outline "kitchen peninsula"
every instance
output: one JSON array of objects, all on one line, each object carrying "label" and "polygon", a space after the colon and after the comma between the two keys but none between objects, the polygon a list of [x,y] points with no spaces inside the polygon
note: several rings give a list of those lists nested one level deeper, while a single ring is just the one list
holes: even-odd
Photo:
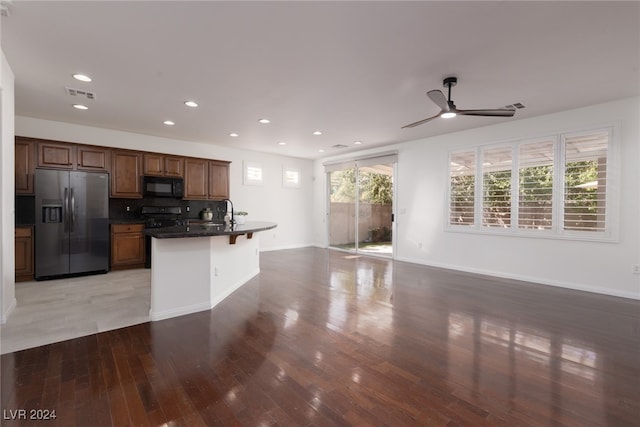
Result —
[{"label": "kitchen peninsula", "polygon": [[211,309],[246,282],[259,273],[259,240],[256,233],[275,228],[278,224],[271,222],[251,222],[229,225],[198,221],[190,221],[186,225],[145,230],[145,234],[152,236],[151,295],[150,320],[155,321]]}]

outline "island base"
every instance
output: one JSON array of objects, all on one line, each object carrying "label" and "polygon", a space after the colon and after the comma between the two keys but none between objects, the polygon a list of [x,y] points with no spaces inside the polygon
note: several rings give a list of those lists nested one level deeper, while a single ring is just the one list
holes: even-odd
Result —
[{"label": "island base", "polygon": [[228,237],[223,236],[162,239],[151,238],[152,251],[150,319],[154,321],[160,320],[211,309],[238,288],[259,273],[259,239],[255,236],[251,239],[238,239],[235,245],[229,245]]}]

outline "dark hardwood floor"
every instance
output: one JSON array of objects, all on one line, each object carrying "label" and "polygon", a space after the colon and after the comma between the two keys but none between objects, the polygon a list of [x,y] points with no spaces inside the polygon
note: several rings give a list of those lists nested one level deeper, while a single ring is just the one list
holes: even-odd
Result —
[{"label": "dark hardwood floor", "polygon": [[[341,252],[312,248],[262,253],[260,274],[211,311],[116,330],[8,354],[2,356],[2,425],[73,426],[314,426],[337,425],[370,426],[640,426],[640,301],[624,299],[452,272],[383,259],[358,257]],[[54,420],[39,420],[49,411],[56,411]]]}]

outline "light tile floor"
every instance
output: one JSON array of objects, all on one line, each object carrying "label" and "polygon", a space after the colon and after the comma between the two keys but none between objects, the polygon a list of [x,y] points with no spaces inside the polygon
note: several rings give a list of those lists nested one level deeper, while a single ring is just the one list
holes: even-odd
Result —
[{"label": "light tile floor", "polygon": [[0,325],[0,353],[2,354],[78,337],[120,328],[149,321],[150,297],[150,269],[135,269],[110,272],[106,274],[45,281],[36,281],[16,283],[16,293],[17,305],[4,325]]}]

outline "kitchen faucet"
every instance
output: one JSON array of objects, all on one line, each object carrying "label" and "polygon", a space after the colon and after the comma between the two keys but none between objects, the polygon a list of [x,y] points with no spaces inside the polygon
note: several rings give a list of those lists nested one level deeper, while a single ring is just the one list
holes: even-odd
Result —
[{"label": "kitchen faucet", "polygon": [[227,207],[226,203],[228,202],[231,206],[231,212],[230,223],[231,225],[235,224],[234,214],[234,210],[232,201],[229,199],[224,199],[223,202],[225,202],[225,210]]}]

